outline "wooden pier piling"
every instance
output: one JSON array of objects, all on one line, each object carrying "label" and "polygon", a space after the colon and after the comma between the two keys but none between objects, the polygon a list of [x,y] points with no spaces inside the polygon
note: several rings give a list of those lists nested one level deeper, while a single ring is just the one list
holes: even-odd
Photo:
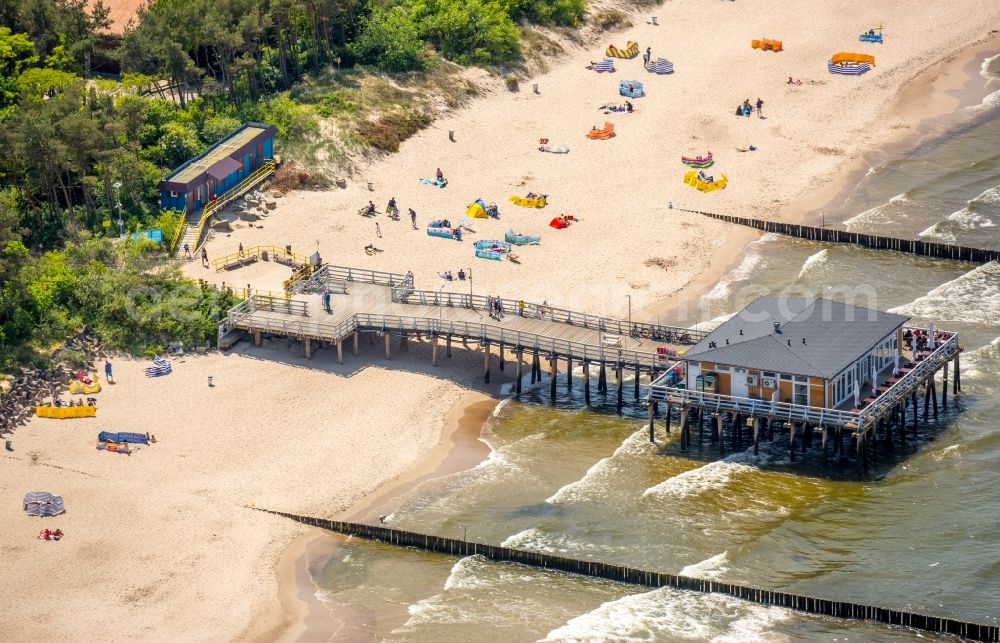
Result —
[{"label": "wooden pier piling", "polygon": [[584,360],[583,365],[584,391],[585,402],[589,407],[591,400],[591,388],[590,365],[590,360]]}]

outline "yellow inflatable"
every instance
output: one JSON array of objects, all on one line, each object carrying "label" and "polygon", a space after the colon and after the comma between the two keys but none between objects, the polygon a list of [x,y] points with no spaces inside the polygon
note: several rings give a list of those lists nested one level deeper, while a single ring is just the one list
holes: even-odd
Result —
[{"label": "yellow inflatable", "polygon": [[86,384],[78,380],[71,381],[68,385],[68,392],[71,394],[88,394],[100,392],[101,388],[98,376],[95,374],[93,377],[93,384]]},{"label": "yellow inflatable", "polygon": [[706,192],[725,188],[728,181],[726,176],[722,174],[719,179],[710,182],[699,178],[697,172],[690,170],[684,176],[684,182],[696,188],[701,191]]},{"label": "yellow inflatable", "polygon": [[42,417],[62,419],[69,418],[94,417],[96,414],[96,406],[66,406],[62,407],[46,406],[36,406],[35,410],[38,417]]},{"label": "yellow inflatable", "polygon": [[516,205],[523,207],[541,208],[546,205],[546,195],[542,195],[539,197],[522,197],[515,195],[508,200]]}]

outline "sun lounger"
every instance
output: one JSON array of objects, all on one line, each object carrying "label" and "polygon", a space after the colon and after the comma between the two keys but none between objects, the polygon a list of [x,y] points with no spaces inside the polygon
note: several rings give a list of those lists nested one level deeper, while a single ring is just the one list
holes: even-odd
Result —
[{"label": "sun lounger", "polygon": [[569,152],[569,148],[565,146],[556,146],[548,144],[544,144],[539,146],[539,151],[554,153],[559,154],[565,154]]}]

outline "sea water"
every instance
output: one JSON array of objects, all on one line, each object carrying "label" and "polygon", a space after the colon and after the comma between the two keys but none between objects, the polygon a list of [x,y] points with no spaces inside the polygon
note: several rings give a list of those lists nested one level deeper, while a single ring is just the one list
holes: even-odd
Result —
[{"label": "sea water", "polygon": [[[813,453],[790,463],[784,441],[719,456],[716,444],[681,453],[675,432],[650,445],[639,405],[630,400],[620,418],[614,412],[614,392],[586,407],[579,377],[573,392],[550,404],[544,387],[504,406],[483,430],[492,455],[478,467],[423,486],[388,519],[399,528],[762,587],[990,623],[1000,620],[1000,337],[1000,265],[977,266],[764,235],[749,246],[744,260],[705,297],[719,321],[762,292],[817,293],[902,313],[961,334],[963,395],[941,418],[878,463],[869,477],[861,477],[850,466],[823,468]],[[320,597],[347,618],[340,639],[406,641],[909,640],[941,638],[896,628],[804,615],[718,596],[663,589],[654,590],[506,564],[399,549],[351,539],[313,571]],[[1000,119],[993,95],[980,106],[966,108],[905,155],[873,167],[851,191],[846,200],[823,214],[826,223],[861,231],[1000,249]],[[984,62],[984,73],[1000,73],[1000,57]]]}]

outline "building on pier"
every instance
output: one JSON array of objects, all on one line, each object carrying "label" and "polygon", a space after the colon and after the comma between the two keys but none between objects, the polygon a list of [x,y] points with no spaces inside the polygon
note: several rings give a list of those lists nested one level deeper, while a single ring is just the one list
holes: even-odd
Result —
[{"label": "building on pier", "polygon": [[903,341],[903,325],[909,320],[905,316],[850,305],[830,300],[786,297],[760,297],[719,326],[683,355],[686,381],[697,390],[738,397],[825,408],[854,407],[855,383],[859,391],[870,391],[881,373],[896,367],[896,353]]},{"label": "building on pier", "polygon": [[[797,444],[808,449],[814,435],[819,435],[825,458],[827,442],[832,438],[834,453],[845,454],[844,439],[852,440],[861,466],[876,458],[878,440],[890,445],[894,429],[903,441],[909,417],[916,432],[919,392],[924,395],[923,416],[926,421],[931,407],[937,420],[939,400],[947,408],[949,365],[954,362],[953,394],[960,392],[959,355],[961,350],[957,334],[907,326],[908,317],[826,300],[763,296],[698,341],[668,372],[651,383],[648,397],[651,440],[658,403],[666,403],[665,421],[668,433],[673,412],[679,417],[682,449],[690,446],[693,426],[700,442],[707,424],[711,440],[723,446],[722,433],[728,426],[734,450],[742,447],[744,431],[752,436],[755,453],[762,430],[771,438],[776,430],[787,430],[792,458]],[[935,380],[940,371],[942,383],[939,397]]]}]

